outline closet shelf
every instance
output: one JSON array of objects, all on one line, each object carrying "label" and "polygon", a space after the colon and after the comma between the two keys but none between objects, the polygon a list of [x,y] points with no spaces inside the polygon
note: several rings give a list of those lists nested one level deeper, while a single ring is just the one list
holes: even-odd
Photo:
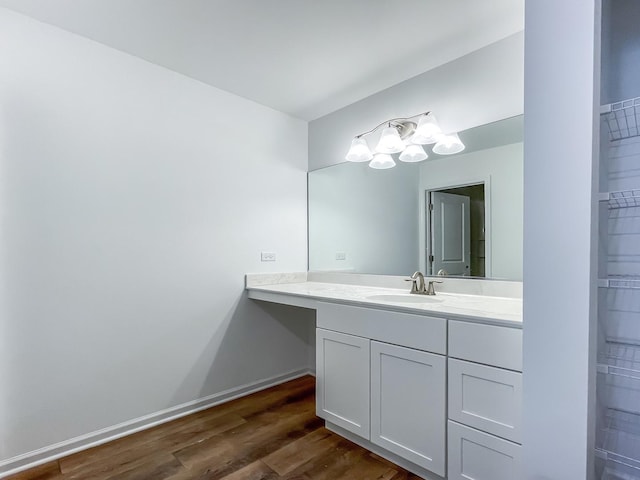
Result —
[{"label": "closet shelf", "polygon": [[[640,345],[620,342],[608,341],[604,350],[599,355],[598,362],[598,372],[605,373],[640,380]],[[640,420],[639,422],[639,430],[640,428]]]},{"label": "closet shelf", "polygon": [[635,98],[607,105],[601,107],[601,115],[602,119],[608,126],[611,141],[640,136],[640,97]]},{"label": "closet shelf", "polygon": [[598,279],[598,286],[604,288],[636,289],[640,289],[640,275],[610,275],[607,279]]},{"label": "closet shelf", "polygon": [[606,462],[603,472],[599,478],[601,480],[640,480],[640,470],[637,469],[624,463],[613,460],[610,460]]},{"label": "closet shelf", "polygon": [[608,201],[608,209],[616,209],[634,207],[640,207],[640,189],[634,189],[632,190],[627,190],[604,193],[600,194],[600,201]]},{"label": "closet shelf", "polygon": [[600,439],[598,447],[599,455],[607,460],[627,467],[635,472],[640,476],[640,415],[638,414],[613,409],[609,409],[606,414],[604,426],[599,433]]}]

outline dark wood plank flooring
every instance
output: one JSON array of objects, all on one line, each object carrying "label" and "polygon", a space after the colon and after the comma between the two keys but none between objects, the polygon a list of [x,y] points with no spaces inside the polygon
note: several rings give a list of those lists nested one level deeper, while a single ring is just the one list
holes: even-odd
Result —
[{"label": "dark wood plank flooring", "polygon": [[234,480],[374,480],[416,480],[420,478],[325,429],[322,420],[315,416],[315,379],[307,376],[277,386],[61,459],[13,476],[9,480]]}]

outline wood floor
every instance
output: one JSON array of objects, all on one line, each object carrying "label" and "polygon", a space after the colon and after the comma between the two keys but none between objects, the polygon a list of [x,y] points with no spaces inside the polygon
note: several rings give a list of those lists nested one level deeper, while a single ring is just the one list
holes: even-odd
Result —
[{"label": "wood floor", "polygon": [[192,480],[278,480],[342,480],[416,480],[420,478],[342,438],[325,429],[322,420],[315,416],[315,379],[307,376],[272,388],[70,456],[13,476],[8,480]]}]

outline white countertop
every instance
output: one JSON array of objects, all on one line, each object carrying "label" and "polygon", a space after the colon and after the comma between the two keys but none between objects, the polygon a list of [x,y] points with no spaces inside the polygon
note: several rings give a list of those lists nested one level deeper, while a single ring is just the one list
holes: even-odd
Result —
[{"label": "white countertop", "polygon": [[[370,286],[309,281],[295,281],[291,283],[284,283],[261,285],[252,284],[247,286],[250,298],[313,308],[313,303],[294,301],[298,299],[342,303],[366,307],[373,307],[422,314],[431,314],[443,317],[522,328],[522,299],[503,297],[454,293],[439,293],[434,297],[427,297],[427,299],[436,299],[438,303],[407,303],[370,298],[376,295],[408,295],[408,289],[401,289]],[[288,302],[286,296],[293,300]]]}]

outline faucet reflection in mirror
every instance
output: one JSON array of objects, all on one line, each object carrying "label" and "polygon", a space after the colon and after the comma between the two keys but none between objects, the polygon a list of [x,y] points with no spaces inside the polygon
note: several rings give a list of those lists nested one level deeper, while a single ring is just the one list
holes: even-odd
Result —
[{"label": "faucet reflection in mirror", "polygon": [[[370,167],[376,169],[384,169],[393,168],[396,164],[391,154],[400,154],[398,160],[405,162],[419,162],[427,159],[428,157],[423,145],[435,144],[432,151],[439,155],[451,155],[463,151],[465,147],[456,132],[444,134],[441,129],[434,114],[429,112],[410,117],[390,119],[381,123],[374,128],[355,137],[346,156],[346,160],[352,162],[369,162]],[[371,151],[365,137],[373,134],[384,126],[374,152]]]}]

